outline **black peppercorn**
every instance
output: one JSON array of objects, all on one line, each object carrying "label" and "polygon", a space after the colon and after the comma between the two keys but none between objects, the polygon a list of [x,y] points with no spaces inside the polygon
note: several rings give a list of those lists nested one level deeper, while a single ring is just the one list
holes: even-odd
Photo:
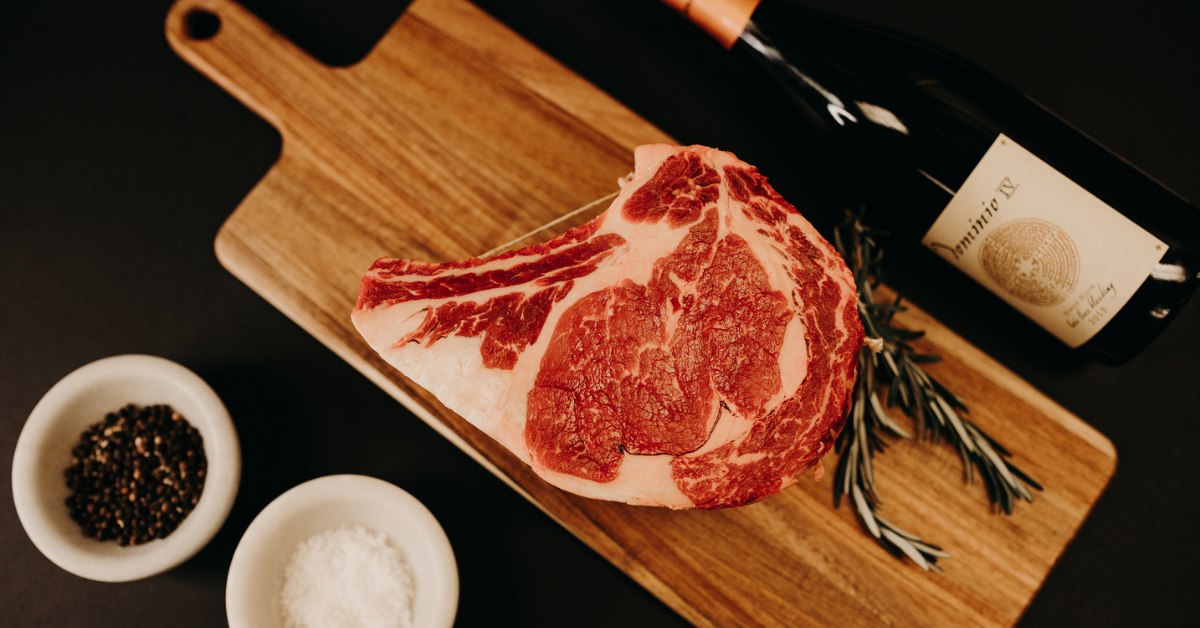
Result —
[{"label": "black peppercorn", "polygon": [[66,500],[71,518],[80,525],[83,535],[98,540],[115,540],[122,546],[145,543],[171,534],[198,502],[203,489],[206,466],[202,436],[185,418],[169,406],[159,405],[141,408],[130,404],[86,429],[72,452],[72,464],[65,472],[67,485],[73,493]]}]

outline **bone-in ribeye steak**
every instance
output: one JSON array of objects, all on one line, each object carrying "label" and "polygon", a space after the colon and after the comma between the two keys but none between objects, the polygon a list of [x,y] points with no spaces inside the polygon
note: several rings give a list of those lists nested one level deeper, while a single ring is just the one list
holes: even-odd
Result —
[{"label": "bone-in ribeye steak", "polygon": [[635,172],[611,207],[595,220],[541,244],[489,258],[440,263],[382,258],[365,274],[352,321],[370,345],[400,371],[513,452],[550,483],[588,497],[675,508],[740,506],[790,486],[828,450],[844,420],[863,334],[855,306],[856,291],[850,271],[828,242],[751,167],[730,154],[699,146],[648,145],[635,151]]}]

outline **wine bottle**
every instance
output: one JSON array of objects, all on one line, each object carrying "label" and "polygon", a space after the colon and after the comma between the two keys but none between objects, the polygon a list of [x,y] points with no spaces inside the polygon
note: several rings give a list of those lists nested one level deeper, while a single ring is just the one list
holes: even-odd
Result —
[{"label": "wine bottle", "polygon": [[956,55],[907,36],[812,11],[786,0],[665,0],[739,55],[747,56],[767,70],[828,146],[843,169],[854,173],[872,210],[871,223],[915,241],[950,262],[1071,347],[1085,346],[1118,363],[1136,355],[1165,328],[1200,284],[1200,210],[1024,94]]}]

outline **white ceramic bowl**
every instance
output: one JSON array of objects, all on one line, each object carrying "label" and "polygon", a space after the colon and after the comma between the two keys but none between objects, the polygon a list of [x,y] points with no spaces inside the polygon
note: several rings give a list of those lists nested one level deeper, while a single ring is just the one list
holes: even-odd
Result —
[{"label": "white ceramic bowl", "polygon": [[[67,571],[92,580],[118,582],[134,580],[161,573],[187,560],[208,543],[227,517],[237,492],[241,466],[238,440],[228,412],[214,391],[199,377],[181,365],[162,358],[143,355],[122,355],[99,360],[73,371],[51,388],[34,408],[21,433],[15,450],[12,472],[13,496],[19,518],[31,541],[49,559]],[[130,403],[142,406],[167,403],[180,413],[202,434],[207,465],[205,485],[198,504],[170,536],[143,544],[121,547],[114,541],[100,542],[83,536],[77,523],[70,519],[65,501],[70,493],[63,473],[70,465],[72,450],[86,428]]]},{"label": "white ceramic bowl", "polygon": [[414,628],[451,628],[456,614],[458,598],[458,578],[455,560],[447,537],[435,518],[418,500],[396,486],[376,478],[354,475],[334,475],[316,479],[292,488],[269,504],[250,525],[236,549],[228,575],[226,594],[227,617],[231,628],[283,628],[280,599],[286,567],[298,543],[325,531],[345,526],[360,525],[386,535],[393,546],[402,552],[411,568],[415,592],[412,605]]}]

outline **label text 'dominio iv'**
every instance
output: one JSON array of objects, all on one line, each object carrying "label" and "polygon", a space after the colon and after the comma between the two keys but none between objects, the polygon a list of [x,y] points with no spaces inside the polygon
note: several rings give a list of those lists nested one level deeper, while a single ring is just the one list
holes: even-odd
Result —
[{"label": "label text 'dominio iv'", "polygon": [[938,242],[930,242],[929,247],[935,251],[942,249],[950,252],[954,261],[958,261],[983,234],[992,219],[1001,211],[1001,201],[1010,199],[1020,186],[1014,182],[1006,175],[994,191],[995,195],[988,201],[981,202],[983,209],[978,216],[970,219],[968,228],[957,242],[953,245],[948,245]]}]

